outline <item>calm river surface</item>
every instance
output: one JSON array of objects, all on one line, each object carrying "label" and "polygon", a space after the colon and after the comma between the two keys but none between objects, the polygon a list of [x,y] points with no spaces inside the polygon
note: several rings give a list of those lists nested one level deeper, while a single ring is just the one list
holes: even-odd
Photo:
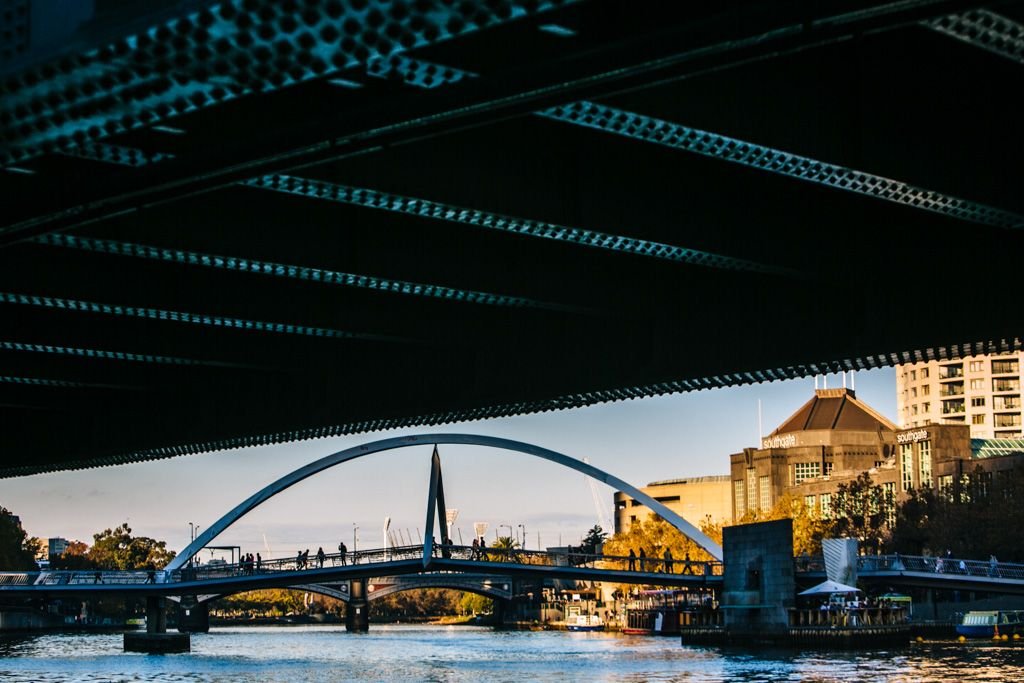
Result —
[{"label": "calm river surface", "polygon": [[0,638],[0,681],[219,681],[235,683],[262,681],[297,683],[322,680],[423,681],[636,681],[1004,681],[1024,681],[1024,644],[929,642],[895,650],[842,653],[765,651],[753,652],[682,646],[677,638],[630,637],[611,633],[497,632],[486,628],[397,625],[372,625],[368,634],[347,634],[341,626],[217,628],[212,633],[192,636],[192,653],[173,655],[124,654],[120,634],[61,634]]}]

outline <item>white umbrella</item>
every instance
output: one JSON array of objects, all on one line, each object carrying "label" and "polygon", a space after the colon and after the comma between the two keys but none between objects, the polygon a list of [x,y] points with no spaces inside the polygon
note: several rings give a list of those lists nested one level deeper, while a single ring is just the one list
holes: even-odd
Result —
[{"label": "white umbrella", "polygon": [[798,595],[817,595],[841,593],[863,592],[855,587],[843,584],[830,580],[826,580],[820,584],[799,593]]}]

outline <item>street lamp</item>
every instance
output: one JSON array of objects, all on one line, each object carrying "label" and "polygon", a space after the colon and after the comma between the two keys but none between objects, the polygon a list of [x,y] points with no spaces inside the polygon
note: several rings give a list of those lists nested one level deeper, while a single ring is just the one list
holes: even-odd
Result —
[{"label": "street lamp", "polygon": [[522,539],[521,544],[521,548],[525,549],[526,533],[524,524],[521,523],[517,525],[521,531],[521,535]]},{"label": "street lamp", "polygon": [[358,529],[360,528],[353,522],[353,552],[357,551]]}]

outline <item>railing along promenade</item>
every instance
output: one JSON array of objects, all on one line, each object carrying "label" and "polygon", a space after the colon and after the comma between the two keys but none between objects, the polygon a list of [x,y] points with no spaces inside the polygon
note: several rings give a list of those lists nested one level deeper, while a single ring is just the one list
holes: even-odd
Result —
[{"label": "railing along promenade", "polygon": [[[953,577],[974,577],[980,579],[1003,579],[1024,581],[1024,564],[986,560],[976,560],[937,556],[926,556],[904,555],[895,553],[883,555],[864,555],[857,558],[858,573],[867,575],[878,572],[911,572],[942,575]],[[795,559],[798,571],[815,572],[825,572],[823,558],[819,557],[799,557]]]}]

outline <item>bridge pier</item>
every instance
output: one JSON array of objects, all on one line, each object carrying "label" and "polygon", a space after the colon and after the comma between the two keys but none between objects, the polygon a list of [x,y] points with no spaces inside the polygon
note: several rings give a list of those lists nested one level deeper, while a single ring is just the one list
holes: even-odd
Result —
[{"label": "bridge pier", "polygon": [[209,631],[209,602],[198,602],[194,596],[183,596],[180,604],[177,630],[182,633],[205,633]]},{"label": "bridge pier", "polygon": [[368,602],[366,596],[366,584],[364,579],[352,579],[350,583],[350,598],[346,607],[346,631],[351,632],[367,632],[369,628],[369,619]]},{"label": "bridge pier", "polygon": [[164,597],[147,596],[147,628],[145,633],[135,632],[124,632],[123,646],[124,652],[165,653],[190,652],[190,637],[188,633],[170,634],[166,632],[166,605]]}]

